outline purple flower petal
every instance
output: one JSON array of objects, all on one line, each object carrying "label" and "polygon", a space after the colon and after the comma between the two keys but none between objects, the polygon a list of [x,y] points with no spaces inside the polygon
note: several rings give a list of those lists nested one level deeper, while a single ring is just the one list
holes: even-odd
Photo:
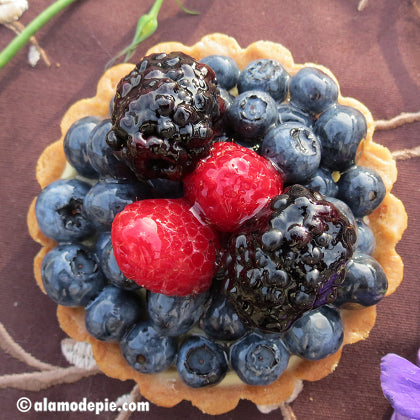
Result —
[{"label": "purple flower petal", "polygon": [[381,367],[381,383],[383,392],[385,396],[390,402],[394,408],[399,414],[413,419],[420,420],[420,368],[403,358],[395,354],[388,354],[382,358]]},{"label": "purple flower petal", "polygon": [[413,420],[408,417],[404,416],[400,414],[396,411],[394,411],[390,419],[391,420]]}]

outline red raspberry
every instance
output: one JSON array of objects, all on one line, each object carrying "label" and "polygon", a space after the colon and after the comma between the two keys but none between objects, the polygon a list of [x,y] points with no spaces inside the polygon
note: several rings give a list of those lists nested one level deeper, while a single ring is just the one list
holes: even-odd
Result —
[{"label": "red raspberry", "polygon": [[214,144],[209,157],[199,162],[195,170],[184,179],[185,195],[203,214],[207,221],[221,231],[226,232],[233,232],[244,222],[253,216],[267,204],[272,197],[282,193],[283,183],[282,177],[267,160],[251,150],[234,143],[224,142],[219,142]]},{"label": "red raspberry", "polygon": [[209,289],[213,277],[216,271],[216,256],[218,252],[218,240],[211,227],[202,223],[194,214],[189,203],[183,199],[146,199],[129,205],[115,217],[111,233],[113,248],[117,263],[124,275],[150,291],[164,294],[181,296],[203,292]]}]

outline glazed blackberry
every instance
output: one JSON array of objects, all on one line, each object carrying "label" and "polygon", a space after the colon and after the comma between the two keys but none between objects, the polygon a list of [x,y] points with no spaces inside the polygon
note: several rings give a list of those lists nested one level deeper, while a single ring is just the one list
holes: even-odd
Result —
[{"label": "glazed blackberry", "polygon": [[249,327],[256,327],[266,331],[283,332],[306,311],[335,301],[337,286],[343,282],[346,264],[353,254],[352,248],[356,240],[355,228],[343,214],[320,194],[299,185],[293,185],[282,194],[273,198],[270,204],[249,220],[230,238],[224,258],[226,268],[224,290],[243,323]]},{"label": "glazed blackberry", "polygon": [[187,173],[191,172],[199,160],[207,155],[215,133],[215,125],[225,108],[224,101],[220,98],[214,71],[206,65],[181,52],[173,52],[169,54],[152,54],[144,58],[136,65],[135,69],[120,81],[117,88],[112,115],[112,127],[107,136],[107,142],[113,150],[116,157],[126,163],[139,179],[165,178],[179,181]]}]

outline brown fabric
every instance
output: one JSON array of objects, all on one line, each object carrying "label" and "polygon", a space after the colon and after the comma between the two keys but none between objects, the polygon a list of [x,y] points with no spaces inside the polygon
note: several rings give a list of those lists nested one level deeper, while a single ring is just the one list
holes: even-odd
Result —
[{"label": "brown fabric", "polygon": [[[0,181],[1,185],[0,250],[1,279],[3,286],[0,290],[0,321],[18,344],[43,362],[68,367],[60,351],[60,343],[64,335],[58,327],[55,304],[42,294],[33,277],[32,264],[39,247],[28,236],[25,220],[27,209],[39,189],[34,176],[36,159],[44,148],[59,137],[59,122],[66,109],[79,98],[94,96],[96,83],[103,71],[105,63],[131,40],[138,17],[147,11],[153,1],[78,1],[43,28],[36,37],[53,64],[48,69],[42,61],[33,69],[26,62],[27,47],[5,68],[0,71]],[[200,16],[186,15],[173,0],[162,3],[158,31],[138,48],[135,59],[156,43],[173,40],[191,45],[207,33],[222,32],[235,37],[243,47],[261,38],[281,43],[291,50],[296,62],[316,62],[330,68],[340,82],[342,93],[360,100],[370,109],[375,119],[388,119],[400,113],[420,111],[420,20],[419,7],[415,0],[370,0],[362,12],[357,11],[358,0],[319,0],[315,2],[288,0],[241,1],[225,0],[202,1],[190,0],[182,2],[189,8],[200,11]],[[393,191],[404,203],[409,216],[409,227],[398,247],[406,265],[404,282],[396,292],[378,305],[378,320],[368,340],[345,347],[339,366],[333,374],[318,382],[308,383],[292,407],[298,420],[339,419],[388,419],[391,413],[390,406],[382,394],[379,379],[380,358],[387,353],[395,352],[414,361],[420,342],[420,319],[417,260],[420,233],[419,180],[420,158],[398,162],[399,177]],[[8,389],[0,391],[1,417],[9,419],[25,418],[16,408],[16,401],[24,395],[34,401],[81,401],[84,396],[90,401],[113,401],[133,388],[132,382],[118,382],[97,374],[72,384],[59,385],[37,392]],[[418,146],[420,123],[414,123],[394,130],[377,132],[373,138],[393,151]],[[132,419],[208,418],[188,403],[182,403],[174,408],[168,409],[151,406],[150,412],[133,414]],[[279,411],[264,416],[249,402],[241,402],[234,411],[218,417],[225,419],[261,418],[279,418]],[[0,351],[0,375],[29,372],[34,369]],[[20,21],[26,24],[53,1],[41,0],[30,3],[30,7]],[[13,32],[0,26],[0,49],[13,38]],[[59,413],[59,419],[93,419],[93,414]],[[26,416],[32,419],[50,418],[53,414],[29,412]],[[101,418],[115,419],[116,413],[105,413]]]}]

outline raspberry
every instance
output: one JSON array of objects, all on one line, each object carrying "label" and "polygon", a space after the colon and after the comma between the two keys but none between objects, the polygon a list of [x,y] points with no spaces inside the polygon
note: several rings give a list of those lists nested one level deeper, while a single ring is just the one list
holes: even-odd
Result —
[{"label": "raspberry", "polygon": [[216,271],[216,257],[218,253],[218,240],[214,232],[209,226],[202,223],[192,212],[189,204],[183,199],[146,199],[129,205],[115,217],[112,227],[111,234],[113,249],[117,263],[124,275],[138,284],[153,292],[181,296],[204,292],[210,287],[212,279]]},{"label": "raspberry", "polygon": [[228,250],[225,255],[226,267],[225,291],[244,324],[267,331],[282,332],[288,329],[293,322],[309,310],[334,301],[337,293],[337,286],[343,282],[346,265],[352,255],[352,247],[356,240],[356,231],[345,216],[332,204],[324,199],[319,193],[311,191],[300,185],[294,185],[275,198],[253,218],[248,221],[230,238]]},{"label": "raspberry", "polygon": [[187,173],[193,170],[198,160],[206,156],[211,146],[214,133],[214,126],[225,106],[219,95],[214,71],[204,64],[199,63],[189,56],[180,52],[173,52],[169,54],[152,54],[142,59],[136,66],[134,70],[121,80],[117,88],[112,117],[113,126],[107,137],[107,142],[114,151],[115,156],[125,162],[140,179],[167,178],[179,181]]},{"label": "raspberry", "polygon": [[194,172],[184,179],[185,196],[203,213],[204,219],[221,231],[232,232],[248,219],[253,216],[267,204],[271,198],[282,192],[283,182],[281,176],[268,161],[257,154],[253,151],[234,143],[218,142],[212,148],[209,157],[199,162]]}]

